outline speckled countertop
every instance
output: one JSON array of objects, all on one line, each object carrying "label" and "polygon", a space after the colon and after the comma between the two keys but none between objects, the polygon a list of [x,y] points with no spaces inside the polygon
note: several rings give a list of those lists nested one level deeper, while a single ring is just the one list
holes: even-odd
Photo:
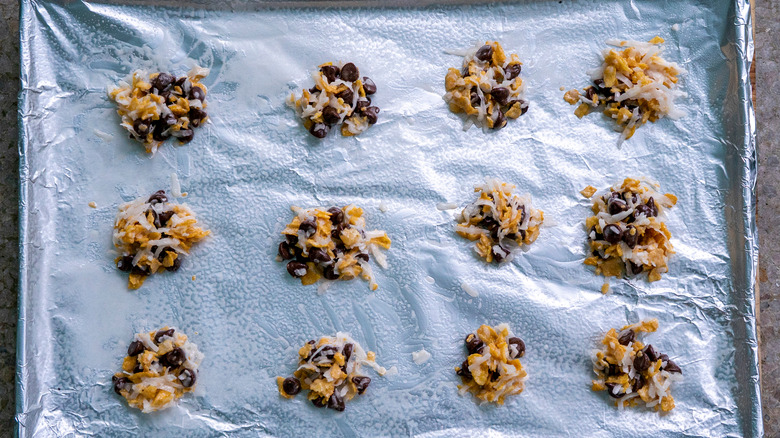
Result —
[{"label": "speckled countertop", "polygon": [[[757,85],[756,102],[759,154],[758,185],[758,223],[760,243],[759,277],[760,295],[760,320],[762,387],[765,433],[767,437],[780,437],[780,317],[780,232],[780,184],[780,83],[777,79],[780,61],[780,27],[780,0],[757,0],[756,5],[756,69]],[[18,250],[18,200],[17,97],[19,86],[18,0],[0,0],[0,19],[6,24],[0,28],[0,211],[4,212],[0,217],[0,431],[13,434],[15,359],[17,310]]]}]

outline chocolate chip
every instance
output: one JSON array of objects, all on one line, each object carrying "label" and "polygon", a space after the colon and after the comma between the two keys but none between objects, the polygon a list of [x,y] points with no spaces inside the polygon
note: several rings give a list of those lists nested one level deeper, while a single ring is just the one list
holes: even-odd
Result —
[{"label": "chocolate chip", "polygon": [[328,280],[336,280],[340,277],[339,276],[335,271],[334,267],[333,266],[329,266],[324,269],[323,273],[323,277]]},{"label": "chocolate chip", "polygon": [[363,394],[370,384],[372,380],[366,376],[353,376],[351,381],[355,384],[358,394]]},{"label": "chocolate chip", "polygon": [[129,272],[132,270],[133,266],[132,264],[134,257],[129,255],[128,255],[121,257],[117,262],[117,268],[121,271],[125,272]]},{"label": "chocolate chip", "polygon": [[188,143],[193,140],[194,136],[194,131],[191,129],[183,129],[178,131],[179,135],[178,136],[179,141],[182,143]]},{"label": "chocolate chip", "polygon": [[131,274],[146,276],[150,275],[151,273],[150,268],[147,266],[142,266],[134,265],[131,270]]},{"label": "chocolate chip", "polygon": [[197,374],[192,370],[184,368],[179,375],[178,378],[182,385],[187,388],[192,387],[196,382],[197,378]]},{"label": "chocolate chip", "polygon": [[525,114],[528,110],[530,106],[529,104],[528,104],[524,102],[526,101],[522,100],[517,101],[521,103],[521,115]]},{"label": "chocolate chip", "polygon": [[336,94],[336,98],[341,98],[345,103],[351,106],[353,102],[354,98],[354,93],[351,89],[347,88]]},{"label": "chocolate chip", "polygon": [[594,100],[597,94],[595,89],[593,86],[589,86],[585,88],[586,98],[592,101]]},{"label": "chocolate chip", "polygon": [[158,214],[154,211],[155,221],[155,226],[159,228],[167,225],[171,217],[176,213],[172,210],[168,210]]},{"label": "chocolate chip", "polygon": [[170,132],[166,132],[169,128],[167,124],[164,119],[160,119],[154,122],[153,139],[156,141],[163,141],[170,137]]},{"label": "chocolate chip", "polygon": [[201,87],[193,85],[190,89],[189,94],[189,99],[204,101],[206,96],[206,95],[204,91]]},{"label": "chocolate chip", "polygon": [[618,366],[613,364],[609,364],[607,370],[607,376],[611,376],[623,374],[621,370]]},{"label": "chocolate chip", "polygon": [[146,201],[149,203],[153,205],[159,203],[163,203],[168,201],[168,199],[166,195],[164,190],[159,190],[150,196],[150,198]]},{"label": "chocolate chip", "polygon": [[634,331],[629,329],[621,333],[618,339],[618,342],[622,345],[627,346],[630,342],[634,342],[635,338],[635,333]]},{"label": "chocolate chip", "polygon": [[502,110],[501,109],[497,109],[497,115],[496,120],[495,120],[493,125],[493,129],[499,129],[503,128],[506,124],[506,119],[504,114]]},{"label": "chocolate chip", "polygon": [[313,261],[319,263],[326,263],[332,260],[326,251],[321,248],[312,248],[309,252],[309,258]]},{"label": "chocolate chip", "polygon": [[642,270],[644,269],[642,264],[636,264],[631,261],[629,261],[630,268],[632,276],[633,275],[637,275],[644,271]]},{"label": "chocolate chip", "polygon": [[345,402],[341,396],[334,392],[330,397],[328,401],[328,408],[333,409],[340,412],[345,410]]},{"label": "chocolate chip", "polygon": [[355,107],[355,111],[363,112],[366,108],[370,106],[371,101],[367,99],[360,99],[356,102]]},{"label": "chocolate chip", "polygon": [[287,234],[289,235],[285,235],[285,239],[291,246],[296,244],[298,242],[298,238],[297,235],[291,235]]},{"label": "chocolate chip", "polygon": [[308,267],[306,264],[296,261],[292,261],[287,264],[287,270],[290,275],[296,278],[300,278],[306,275],[308,271]]},{"label": "chocolate chip", "polygon": [[622,198],[627,202],[631,201],[635,206],[638,203],[639,199],[638,195],[636,193],[630,192],[625,192],[622,194]]},{"label": "chocolate chip", "polygon": [[646,356],[653,362],[655,362],[658,358],[658,354],[652,345],[648,344],[644,349],[643,351]]},{"label": "chocolate chip", "polygon": [[661,355],[661,359],[666,361],[666,365],[662,367],[662,369],[670,373],[678,373],[682,374],[681,368],[665,355]]},{"label": "chocolate chip", "polygon": [[369,124],[372,125],[376,123],[377,123],[378,118],[378,114],[380,111],[379,107],[373,106],[369,106],[363,110],[364,115],[366,116]]},{"label": "chocolate chip", "polygon": [[190,126],[194,127],[198,127],[207,116],[206,112],[202,110],[197,108],[191,107],[189,111],[188,115]]},{"label": "chocolate chip", "polygon": [[498,104],[502,105],[506,105],[508,99],[510,94],[510,90],[506,88],[502,87],[496,87],[498,88],[493,88],[490,94],[495,100]]},{"label": "chocolate chip", "polygon": [[653,197],[650,197],[646,204],[650,209],[650,215],[654,217],[658,215],[658,210]]},{"label": "chocolate chip", "polygon": [[335,81],[339,75],[340,70],[337,66],[331,65],[321,66],[320,70],[325,78],[327,79],[328,83]]},{"label": "chocolate chip", "polygon": [[164,91],[173,84],[176,79],[173,75],[164,72],[158,74],[152,81],[151,85],[155,88],[160,91]]},{"label": "chocolate chip", "polygon": [[505,73],[505,77],[507,80],[511,80],[517,77],[521,72],[522,68],[521,64],[517,63],[514,63],[509,65],[504,69]]},{"label": "chocolate chip", "polygon": [[177,347],[173,349],[164,355],[163,355],[160,362],[169,367],[174,368],[180,366],[186,359],[185,353],[182,349]]},{"label": "chocolate chip", "polygon": [[323,408],[328,405],[327,404],[327,400],[323,397],[320,397],[316,398],[311,400],[311,401],[313,405],[319,408]]},{"label": "chocolate chip", "polygon": [[141,353],[145,350],[143,343],[140,341],[136,340],[131,343],[128,348],[127,352],[127,356],[136,356]]},{"label": "chocolate chip", "polygon": [[293,258],[294,256],[294,252],[291,247],[289,243],[285,241],[282,241],[279,245],[278,249],[278,253],[281,258],[285,260],[289,260]]},{"label": "chocolate chip", "polygon": [[493,47],[490,45],[483,45],[475,54],[476,58],[482,61],[487,61],[491,59],[492,57],[493,51]]},{"label": "chocolate chip", "polygon": [[377,92],[377,88],[375,84],[371,79],[367,77],[363,77],[363,87],[366,95],[371,95]]},{"label": "chocolate chip", "polygon": [[639,215],[643,215],[648,218],[653,216],[652,215],[652,209],[646,205],[639,205],[635,207],[633,214],[634,218],[637,219],[639,218]]},{"label": "chocolate chip", "polygon": [[125,377],[119,377],[113,376],[112,378],[113,384],[113,388],[116,393],[121,395],[121,390],[127,390],[129,391],[132,387],[132,382]]},{"label": "chocolate chip", "polygon": [[289,395],[293,396],[301,392],[301,386],[300,382],[297,378],[293,377],[289,377],[284,380],[282,386],[284,392]]},{"label": "chocolate chip", "polygon": [[468,367],[469,365],[467,360],[464,360],[459,369],[457,372],[457,374],[463,377],[468,379],[472,379],[473,377]]},{"label": "chocolate chip", "polygon": [[359,79],[359,71],[357,67],[352,63],[346,63],[341,69],[341,79],[347,82],[353,82]]},{"label": "chocolate chip", "polygon": [[332,224],[336,225],[342,223],[344,218],[344,216],[343,212],[340,208],[336,207],[332,207],[327,210],[327,211],[330,215],[330,219]]},{"label": "chocolate chip", "polygon": [[136,119],[133,123],[133,129],[138,136],[142,137],[146,137],[152,129],[152,123],[150,119]]},{"label": "chocolate chip", "polygon": [[355,256],[356,259],[361,260],[365,262],[368,262],[370,259],[369,255],[364,253],[360,253]]},{"label": "chocolate chip", "polygon": [[466,336],[465,343],[468,351],[470,355],[473,354],[481,354],[484,347],[484,342],[475,334],[472,333]]},{"label": "chocolate chip", "polygon": [[159,343],[161,338],[164,336],[167,336],[172,337],[176,331],[172,328],[165,330],[161,330],[155,333],[154,340],[155,343]]},{"label": "chocolate chip", "polygon": [[180,254],[178,254],[176,259],[173,260],[173,262],[172,266],[166,268],[167,271],[172,272],[178,271],[180,268],[183,260],[183,256]]},{"label": "chocolate chip", "polygon": [[635,378],[633,387],[635,392],[642,388],[647,384],[646,380],[642,374],[638,372]]},{"label": "chocolate chip", "polygon": [[495,261],[500,263],[509,256],[510,251],[502,245],[498,244],[493,246],[491,250]]},{"label": "chocolate chip", "polygon": [[628,225],[626,229],[623,233],[622,239],[626,244],[629,248],[633,249],[636,245],[638,241],[639,233],[638,229],[632,225]]},{"label": "chocolate chip", "polygon": [[470,95],[470,102],[471,106],[475,108],[479,106],[481,102],[481,99],[476,91],[472,91]]},{"label": "chocolate chip", "polygon": [[323,121],[328,125],[332,125],[337,124],[340,120],[340,116],[338,111],[335,107],[328,106],[323,109],[322,114]]},{"label": "chocolate chip", "polygon": [[626,202],[621,198],[612,198],[609,200],[608,207],[609,212],[612,216],[628,210],[628,206]]},{"label": "chocolate chip", "polygon": [[[620,398],[624,396],[625,392],[621,385],[612,383],[606,383],[607,391],[610,396],[614,398]],[[613,391],[615,387],[619,387],[620,389],[616,395]]]},{"label": "chocolate chip", "polygon": [[348,343],[343,346],[342,353],[345,359],[345,362],[349,361],[350,358],[353,352],[354,346],[352,343]]},{"label": "chocolate chip", "polygon": [[642,351],[638,351],[633,363],[634,368],[639,371],[645,371],[650,367],[651,363],[650,359]]},{"label": "chocolate chip", "polygon": [[315,221],[311,219],[307,219],[302,222],[299,226],[299,230],[304,232],[305,237],[311,237],[315,233],[317,229],[317,225]]},{"label": "chocolate chip", "polygon": [[310,133],[317,138],[322,138],[326,137],[330,129],[328,125],[321,123],[314,123],[310,129]]},{"label": "chocolate chip", "polygon": [[525,350],[525,344],[520,338],[516,337],[510,337],[507,341],[510,346],[513,345],[516,347],[517,353],[516,355],[512,354],[510,348],[510,355],[512,358],[523,357]]},{"label": "chocolate chip", "polygon": [[604,227],[603,230],[604,239],[611,244],[615,244],[621,241],[622,236],[622,232],[619,226],[615,224],[609,224]]}]

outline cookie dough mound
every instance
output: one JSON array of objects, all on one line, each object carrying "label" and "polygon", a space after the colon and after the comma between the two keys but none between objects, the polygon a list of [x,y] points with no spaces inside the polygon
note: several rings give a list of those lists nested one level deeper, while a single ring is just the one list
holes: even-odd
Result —
[{"label": "cookie dough mound", "polygon": [[645,345],[636,338],[638,334],[655,332],[658,327],[658,321],[653,319],[633,325],[626,326],[619,330],[609,329],[602,341],[602,348],[594,352],[593,361],[593,370],[598,377],[592,381],[592,391],[607,391],[610,396],[616,399],[616,405],[619,409],[636,406],[639,398],[649,408],[662,411],[669,411],[675,407],[674,400],[671,394],[670,385],[681,377],[683,371],[665,354],[660,354],[650,345]]},{"label": "cookie dough mound", "polygon": [[513,193],[515,186],[488,178],[484,184],[475,188],[475,192],[479,192],[479,198],[474,202],[463,209],[456,230],[457,234],[476,242],[476,252],[489,263],[495,260],[496,262],[511,261],[516,250],[521,246],[533,243],[539,235],[539,229],[543,222],[543,212],[532,207],[530,195],[520,196]]},{"label": "cookie dough mound", "polygon": [[193,343],[189,342],[187,336],[175,328],[166,326],[159,330],[146,333],[138,333],[129,347],[122,365],[122,371],[115,374],[112,378],[114,391],[125,398],[129,405],[148,413],[172,407],[183,394],[194,390],[197,384],[199,366],[204,356]]},{"label": "cookie dough mound", "polygon": [[593,85],[587,87],[581,92],[576,89],[568,91],[563,98],[572,105],[578,105],[575,113],[580,119],[593,110],[600,109],[608,116],[615,120],[622,131],[618,144],[632,137],[636,129],[648,121],[654,122],[664,117],[676,119],[685,115],[683,111],[675,107],[675,99],[687,95],[676,87],[683,69],[675,63],[667,61],[661,57],[663,39],[657,36],[648,42],[608,40],[607,44],[621,48],[623,50],[607,49],[603,51],[603,65],[590,73]]},{"label": "cookie dough mound", "polygon": [[359,276],[368,281],[371,291],[379,288],[374,279],[369,261],[372,256],[383,269],[387,267],[386,256],[380,249],[390,249],[391,241],[384,231],[377,230],[369,231],[366,227],[362,209],[351,204],[342,208],[332,207],[327,209],[320,207],[305,209],[291,207],[296,216],[282,232],[286,239],[278,247],[279,260],[287,260],[287,271],[293,277],[300,278],[303,285],[313,284],[322,278],[329,280],[349,280]]},{"label": "cookie dough mound", "polygon": [[322,337],[317,341],[311,340],[299,349],[299,366],[290,378],[277,377],[278,390],[283,397],[291,399],[302,390],[309,390],[307,397],[316,407],[326,407],[339,411],[344,411],[346,402],[365,392],[371,382],[370,378],[361,374],[360,370],[363,364],[370,366],[380,375],[384,375],[387,371],[375,362],[375,352],[366,352],[349,334],[338,332],[335,337]]},{"label": "cookie dough mound", "polygon": [[293,107],[298,115],[303,121],[305,128],[314,136],[318,138],[324,138],[333,126],[341,125],[340,131],[343,136],[354,136],[362,133],[377,122],[379,110],[378,106],[372,106],[371,96],[378,90],[375,84],[369,77],[361,77],[358,68],[352,63],[340,63],[336,65],[329,62],[319,66],[319,71],[312,73],[315,85],[311,89],[302,91],[302,95],[298,98],[293,93],[288,100],[288,104]]},{"label": "cookie dough mound", "polygon": [[180,268],[184,255],[188,253],[192,245],[211,233],[199,227],[198,222],[193,213],[186,205],[169,203],[165,191],[161,190],[146,198],[142,197],[121,205],[114,224],[113,244],[122,255],[115,260],[118,269],[129,273],[128,288],[137,290],[149,275],[165,271],[176,271]]},{"label": "cookie dough mound", "polygon": [[483,45],[479,44],[465,51],[462,69],[449,68],[445,80],[446,93],[444,99],[453,113],[465,113],[464,131],[468,129],[475,123],[482,128],[499,129],[505,126],[508,118],[515,119],[528,111],[528,104],[523,98],[525,88],[524,83],[520,76],[522,64],[516,54],[506,55],[501,45],[495,41],[488,41]]},{"label": "cookie dough mound", "polygon": [[182,144],[190,142],[194,135],[194,129],[206,122],[208,116],[205,111],[207,88],[199,81],[210,73],[208,68],[194,67],[186,76],[179,77],[163,72],[148,73],[140,70],[133,73],[115,87],[109,89],[109,97],[118,104],[118,112],[122,119],[121,125],[129,132],[131,137],[143,143],[148,153],[155,153],[163,141],[171,137],[177,138]]},{"label": "cookie dough mound", "polygon": [[593,200],[592,211],[594,215],[588,218],[585,224],[588,231],[588,238],[591,255],[584,260],[585,264],[595,266],[597,275],[621,277],[624,275],[635,276],[647,271],[649,282],[660,280],[662,273],[668,272],[668,259],[674,252],[670,240],[671,234],[663,221],[665,210],[676,205],[677,199],[673,194],[659,194],[659,185],[638,179],[626,178],[621,185],[616,185],[600,192],[590,185],[580,193]]},{"label": "cookie dough mound", "polygon": [[525,343],[519,338],[514,336],[507,324],[499,324],[495,328],[487,325],[481,325],[477,331],[466,336],[465,345],[468,352],[467,358],[460,366],[455,368],[457,374],[461,377],[462,385],[458,386],[460,395],[470,392],[478,399],[484,402],[495,402],[502,406],[506,397],[519,394],[523,391],[527,375],[519,359],[525,352]]}]

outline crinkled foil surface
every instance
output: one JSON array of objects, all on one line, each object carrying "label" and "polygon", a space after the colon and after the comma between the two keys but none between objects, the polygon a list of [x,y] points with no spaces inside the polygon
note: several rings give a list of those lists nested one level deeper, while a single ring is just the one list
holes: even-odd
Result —
[{"label": "crinkled foil surface", "polygon": [[[755,151],[754,124],[747,73],[753,50],[748,1],[550,1],[491,4],[404,4],[386,7],[380,3],[300,4],[103,2],[26,0],[22,2],[21,183],[22,232],[17,419],[21,436],[517,436],[756,436],[762,434],[754,308],[757,243],[754,218]],[[600,188],[634,175],[651,177],[680,200],[667,219],[676,252],[662,281],[612,280],[609,295],[599,293],[603,280],[581,263],[586,255],[584,221],[591,210],[578,191],[590,184]],[[657,34],[667,39],[665,57],[688,70],[680,83],[690,96],[679,103],[688,116],[641,127],[620,149],[610,122],[596,113],[578,121],[559,88],[584,88],[607,38],[648,40]],[[369,227],[386,230],[393,241],[387,270],[376,269],[380,289],[372,294],[362,280],[337,283],[324,294],[298,284],[275,259],[280,230],[293,217],[288,207],[350,204],[365,208]],[[171,186],[171,174],[177,174],[188,203],[213,235],[193,250],[179,273],[151,277],[139,291],[126,290],[127,276],[115,269],[111,233],[118,204]],[[198,129],[193,142],[181,148],[166,144],[151,158],[122,130],[105,88],[137,68],[185,73],[194,61],[212,69],[207,79],[210,123]],[[619,412],[605,394],[590,391],[590,355],[604,331],[646,318],[659,318],[661,329],[644,338],[681,365],[685,378],[672,389],[678,406],[666,416],[641,408]],[[462,60],[445,52],[494,38],[523,59],[531,111],[498,132],[462,131],[462,122],[443,102],[445,72]],[[140,414],[111,391],[111,375],[118,370],[132,334],[168,324],[182,328],[205,354],[196,393],[185,396],[178,407],[151,415]],[[274,377],[293,372],[298,347],[308,339],[347,330],[398,374],[373,378],[369,392],[349,403],[344,413],[314,407],[301,396],[290,402],[278,396]],[[467,204],[486,175],[514,183],[544,211],[547,225],[530,249],[505,266],[487,266],[474,255],[472,243],[454,235],[453,211],[438,211],[437,203]],[[358,138],[310,137],[284,101],[291,91],[311,87],[310,73],[320,62],[352,61],[379,86],[380,122]],[[523,362],[529,375],[526,390],[502,407],[481,406],[457,394],[454,367],[464,359],[463,336],[481,324],[507,322],[528,346]],[[424,348],[433,355],[427,363],[414,364],[411,353]],[[460,287],[464,282],[480,293],[473,298]]]}]

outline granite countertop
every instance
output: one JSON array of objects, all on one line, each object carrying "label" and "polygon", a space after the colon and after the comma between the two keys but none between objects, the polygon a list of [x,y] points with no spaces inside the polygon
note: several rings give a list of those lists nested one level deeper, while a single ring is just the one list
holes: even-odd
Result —
[{"label": "granite countertop", "polygon": [[[755,11],[756,71],[757,83],[761,83],[756,99],[759,157],[757,193],[758,228],[760,243],[759,271],[761,364],[762,370],[762,394],[765,434],[769,437],[780,436],[780,307],[780,234],[772,231],[780,229],[780,113],[780,81],[775,80],[780,69],[780,38],[774,36],[780,32],[780,0],[758,0]],[[5,24],[0,30],[0,210],[6,213],[0,216],[0,431],[13,432],[15,363],[18,271],[18,171],[17,134],[17,97],[19,86],[18,0],[0,0],[0,17]]]}]

